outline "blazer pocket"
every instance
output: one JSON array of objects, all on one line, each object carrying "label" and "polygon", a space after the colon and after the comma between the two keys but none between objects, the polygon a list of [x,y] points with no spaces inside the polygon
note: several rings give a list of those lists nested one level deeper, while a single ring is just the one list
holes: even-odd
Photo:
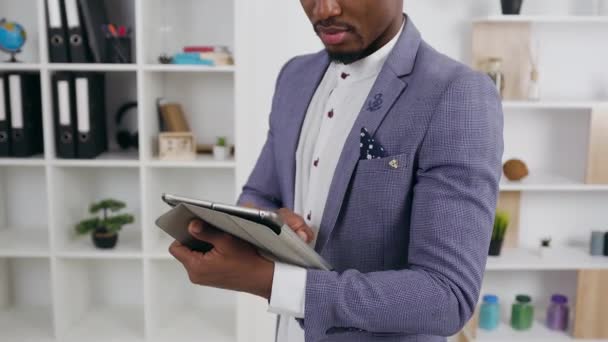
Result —
[{"label": "blazer pocket", "polygon": [[371,159],[369,160],[363,159],[358,162],[356,171],[359,173],[384,173],[391,174],[403,172],[407,171],[408,165],[408,154],[406,153],[390,156],[377,159]]}]

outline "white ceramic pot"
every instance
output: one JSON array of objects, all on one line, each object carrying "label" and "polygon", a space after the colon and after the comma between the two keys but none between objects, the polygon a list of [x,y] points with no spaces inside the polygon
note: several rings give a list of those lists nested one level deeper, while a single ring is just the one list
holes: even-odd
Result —
[{"label": "white ceramic pot", "polygon": [[227,160],[229,156],[229,148],[224,146],[219,146],[215,145],[214,147],[213,145],[213,153],[214,159],[220,161]]}]

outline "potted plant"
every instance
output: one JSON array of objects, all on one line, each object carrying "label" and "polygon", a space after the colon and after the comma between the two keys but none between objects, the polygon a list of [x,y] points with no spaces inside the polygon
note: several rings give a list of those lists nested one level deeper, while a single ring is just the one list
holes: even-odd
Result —
[{"label": "potted plant", "polygon": [[[118,240],[118,233],[124,225],[129,224],[134,222],[134,217],[130,214],[118,214],[118,212],[126,207],[125,203],[114,199],[106,199],[90,205],[89,212],[98,216],[81,221],[75,226],[75,230],[78,235],[85,235],[90,233],[94,244],[97,248],[104,249],[109,249],[114,248]],[[102,213],[101,217],[97,214]],[[116,213],[111,216],[110,213]]]},{"label": "potted plant", "polygon": [[491,240],[490,242],[489,253],[490,256],[500,256],[502,247],[509,223],[509,216],[507,212],[501,211],[497,211],[495,218]]},{"label": "potted plant", "polygon": [[229,150],[227,146],[226,137],[218,137],[216,143],[213,147],[213,155],[215,160],[225,160],[228,158],[229,154]]}]

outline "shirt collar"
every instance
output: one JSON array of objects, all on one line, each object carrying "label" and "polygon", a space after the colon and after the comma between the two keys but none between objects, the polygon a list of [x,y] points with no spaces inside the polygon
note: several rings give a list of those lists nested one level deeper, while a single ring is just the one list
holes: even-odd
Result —
[{"label": "shirt collar", "polygon": [[340,83],[350,83],[359,81],[379,74],[383,66],[400,37],[405,25],[405,19],[400,30],[389,42],[372,54],[362,59],[347,65],[334,61],[331,64],[331,68],[338,79]]}]

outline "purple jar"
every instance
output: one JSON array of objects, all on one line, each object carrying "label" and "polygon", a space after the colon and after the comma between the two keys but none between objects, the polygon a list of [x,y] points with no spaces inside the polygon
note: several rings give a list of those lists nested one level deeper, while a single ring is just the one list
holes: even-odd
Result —
[{"label": "purple jar", "polygon": [[547,314],[547,327],[552,330],[561,331],[567,331],[568,327],[569,319],[569,314],[568,299],[565,295],[555,294],[551,298],[551,303],[548,309]]}]

